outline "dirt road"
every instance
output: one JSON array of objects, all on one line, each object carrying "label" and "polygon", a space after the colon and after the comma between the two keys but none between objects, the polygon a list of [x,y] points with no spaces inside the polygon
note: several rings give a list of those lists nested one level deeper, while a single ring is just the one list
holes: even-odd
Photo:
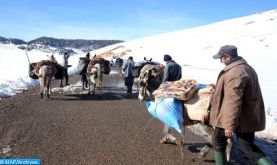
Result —
[{"label": "dirt road", "polygon": [[[182,158],[179,146],[164,144],[159,144],[159,140],[162,136],[162,132],[163,124],[154,119],[145,131],[144,130],[151,117],[147,111],[144,103],[137,100],[137,96],[135,93],[132,97],[128,97],[124,88],[120,88],[113,86],[109,82],[110,86],[105,86],[104,94],[101,100],[96,96],[88,96],[80,89],[75,90],[75,93],[53,93],[50,98],[40,99],[38,86],[12,97],[0,101],[0,157],[5,158],[37,158],[41,159],[42,164],[53,165],[59,164],[60,165],[124,164],[214,164],[213,152],[210,152],[204,160],[199,162],[191,162],[191,159],[197,155],[200,147],[206,143],[206,140],[187,131],[185,142],[184,157]],[[104,78],[106,82],[120,81],[115,73]],[[76,83],[79,77],[70,77],[70,84]],[[57,86],[58,82],[56,81],[53,86]]]}]

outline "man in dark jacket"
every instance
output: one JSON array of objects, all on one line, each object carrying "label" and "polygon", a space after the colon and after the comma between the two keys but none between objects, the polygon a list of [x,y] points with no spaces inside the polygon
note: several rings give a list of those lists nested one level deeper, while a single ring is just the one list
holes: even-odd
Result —
[{"label": "man in dark jacket", "polygon": [[225,149],[226,151],[227,138],[230,138],[236,134],[238,142],[245,153],[250,159],[258,164],[263,165],[273,164],[265,155],[254,143],[255,132],[265,130],[265,111],[263,99],[256,72],[242,57],[238,56],[236,47],[232,45],[226,45],[221,47],[219,51],[213,58],[220,59],[221,63],[224,63],[226,66],[219,74],[216,85],[215,93],[211,102],[210,117],[210,125],[215,126],[214,143],[216,165],[226,164]]},{"label": "man in dark jacket", "polygon": [[[164,71],[163,78],[162,82],[171,81],[176,81],[181,79],[182,77],[182,69],[180,65],[178,64],[173,60],[172,59],[170,55],[166,54],[165,56],[164,54],[164,60],[166,63],[166,65]],[[160,141],[161,144],[170,143],[176,143],[177,145],[177,138],[176,138],[171,134],[171,130],[169,126],[165,125],[163,130],[164,134],[164,136]]]},{"label": "man in dark jacket", "polygon": [[166,67],[165,65],[163,80],[162,82],[169,81],[173,81],[180,80],[182,76],[182,70],[180,65],[178,64],[173,60],[172,59],[170,55],[166,54],[165,56],[164,54],[164,60],[166,63]]},{"label": "man in dark jacket", "polygon": [[81,75],[82,89],[83,90],[86,88],[88,88],[88,83],[87,72],[87,68],[90,61],[90,53],[87,53],[85,57],[80,58],[81,61],[81,59],[84,60],[84,67],[80,74]]}]

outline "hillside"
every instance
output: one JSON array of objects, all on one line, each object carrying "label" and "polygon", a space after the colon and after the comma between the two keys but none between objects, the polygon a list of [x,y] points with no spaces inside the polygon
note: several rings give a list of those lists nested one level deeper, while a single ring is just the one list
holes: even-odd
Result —
[{"label": "hillside", "polygon": [[16,45],[27,44],[25,41],[19,39],[9,38],[1,37],[0,35],[0,43],[5,44],[10,44],[11,43]]},{"label": "hillside", "polygon": [[110,45],[122,42],[124,41],[119,40],[94,40],[74,39],[59,39],[48,37],[42,37],[26,42],[25,41],[20,39],[9,38],[1,37],[0,35],[0,43],[5,44],[9,44],[22,45],[18,48],[25,49],[27,45],[28,49],[28,50],[33,49],[49,49],[49,47],[60,49],[66,49],[64,48],[71,49],[78,49],[84,52],[88,52],[94,50]]}]

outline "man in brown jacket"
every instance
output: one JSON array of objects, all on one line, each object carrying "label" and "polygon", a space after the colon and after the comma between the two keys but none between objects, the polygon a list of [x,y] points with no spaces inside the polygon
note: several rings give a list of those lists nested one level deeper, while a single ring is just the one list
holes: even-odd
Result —
[{"label": "man in brown jacket", "polygon": [[238,142],[245,153],[250,159],[258,164],[264,165],[273,164],[265,155],[254,143],[255,132],[265,130],[265,111],[263,99],[256,72],[242,57],[238,56],[236,47],[232,45],[226,45],[221,47],[218,53],[212,57],[215,59],[220,59],[221,63],[224,63],[226,66],[219,74],[216,85],[215,93],[211,102],[210,117],[210,125],[215,127],[214,141],[215,156],[216,164],[226,164],[225,149],[226,151],[227,138],[231,138],[232,136],[236,135]]}]

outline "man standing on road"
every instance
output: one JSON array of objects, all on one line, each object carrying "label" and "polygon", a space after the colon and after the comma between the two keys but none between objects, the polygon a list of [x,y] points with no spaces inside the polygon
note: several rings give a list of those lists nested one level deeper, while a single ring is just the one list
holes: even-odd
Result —
[{"label": "man standing on road", "polygon": [[134,57],[130,56],[127,61],[128,62],[124,63],[123,68],[122,67],[124,74],[125,81],[125,85],[127,88],[127,94],[131,95],[132,93],[132,88],[134,81],[134,77],[132,69],[134,67],[134,63],[133,58]]},{"label": "man standing on road", "polygon": [[80,74],[81,74],[82,89],[83,90],[85,89],[83,88],[88,88],[88,84],[87,71],[88,64],[90,63],[90,53],[87,53],[85,57],[84,58],[82,57],[83,58],[85,62],[83,63],[85,63],[84,68]]},{"label": "man standing on road", "polygon": [[273,164],[265,155],[254,143],[255,132],[265,130],[265,120],[266,122],[264,104],[261,91],[256,72],[242,57],[238,56],[236,47],[232,45],[226,45],[221,47],[218,53],[212,57],[215,59],[220,59],[221,63],[225,64],[226,66],[219,74],[216,85],[215,93],[211,102],[210,117],[210,125],[215,126],[214,141],[215,156],[216,164],[219,165],[226,164],[226,158],[225,149],[226,151],[227,138],[231,138],[232,136],[236,135],[238,142],[245,153],[250,159],[259,165],[269,165]]},{"label": "man standing on road", "polygon": [[[63,64],[64,72],[65,84],[66,86],[69,85],[68,80],[69,82],[68,69],[68,62],[69,54],[66,52],[65,51],[63,58]],[[60,82],[60,87],[63,87],[63,77]]]}]

